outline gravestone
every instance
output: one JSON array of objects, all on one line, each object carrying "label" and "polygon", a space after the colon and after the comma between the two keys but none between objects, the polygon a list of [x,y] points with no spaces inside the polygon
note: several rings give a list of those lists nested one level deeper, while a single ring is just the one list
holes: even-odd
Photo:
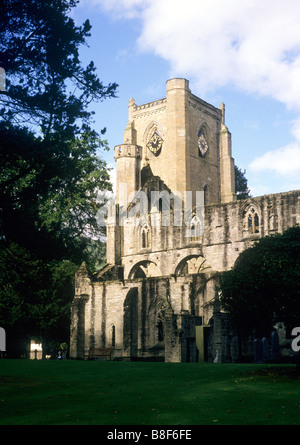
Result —
[{"label": "gravestone", "polygon": [[219,354],[217,349],[216,351],[216,355],[214,361],[213,359],[213,363],[219,363]]},{"label": "gravestone", "polygon": [[0,350],[1,352],[5,352],[6,350],[6,333],[4,329],[5,328],[0,327]]},{"label": "gravestone", "polygon": [[278,360],[280,358],[279,345],[279,337],[277,332],[275,331],[273,331],[271,335],[271,360],[274,361]]},{"label": "gravestone", "polygon": [[239,347],[238,338],[235,334],[235,336],[233,336],[230,347],[232,362],[234,363],[238,360],[239,356]]},{"label": "gravestone", "polygon": [[264,362],[263,351],[263,344],[261,339],[255,339],[253,343],[254,355],[254,363],[262,363]]},{"label": "gravestone", "polygon": [[263,356],[264,360],[268,360],[270,358],[269,341],[267,337],[263,337],[262,341],[263,351]]}]

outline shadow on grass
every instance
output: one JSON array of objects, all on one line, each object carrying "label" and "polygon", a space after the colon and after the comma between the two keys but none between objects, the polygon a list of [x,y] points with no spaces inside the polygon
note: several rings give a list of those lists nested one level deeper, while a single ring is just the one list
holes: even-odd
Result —
[{"label": "shadow on grass", "polygon": [[283,425],[300,424],[300,390],[294,366],[271,366],[248,364],[166,363],[116,362],[46,361],[0,360],[0,425],[180,425]]}]

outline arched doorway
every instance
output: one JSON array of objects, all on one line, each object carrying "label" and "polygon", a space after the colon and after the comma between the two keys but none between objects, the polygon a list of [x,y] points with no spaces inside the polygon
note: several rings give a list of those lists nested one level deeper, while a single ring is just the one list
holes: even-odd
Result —
[{"label": "arched doorway", "polygon": [[129,290],[124,302],[124,312],[123,335],[123,343],[125,355],[132,357],[136,357],[138,350],[138,288],[135,287]]}]

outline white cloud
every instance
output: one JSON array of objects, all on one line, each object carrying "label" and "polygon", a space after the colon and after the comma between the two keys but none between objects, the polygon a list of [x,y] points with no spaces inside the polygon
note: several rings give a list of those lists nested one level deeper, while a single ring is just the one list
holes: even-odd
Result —
[{"label": "white cloud", "polygon": [[292,125],[292,130],[291,130],[293,135],[299,142],[300,144],[300,118],[293,120]]},{"label": "white cloud", "polygon": [[280,175],[299,175],[300,171],[300,148],[299,144],[295,143],[291,143],[286,146],[275,150],[269,151],[263,155],[257,158],[251,163],[249,167],[253,170],[257,172],[264,170],[270,170]]},{"label": "white cloud", "polygon": [[[258,94],[264,97],[270,97],[282,103],[295,112],[300,113],[300,34],[299,30],[300,0],[242,0],[149,0],[81,0],[86,4],[98,5],[112,17],[119,18],[140,20],[142,28],[138,41],[139,49],[156,54],[171,64],[170,76],[186,77],[193,82],[193,91],[204,98],[208,92],[220,87],[233,87],[245,92]],[[283,147],[266,153],[252,162],[251,167],[257,171],[268,170],[281,174],[295,174],[300,172],[300,118],[293,122],[292,131],[295,141]]]},{"label": "white cloud", "polygon": [[144,1],[138,0],[81,0],[80,5],[83,6],[92,5],[90,6],[100,7],[104,11],[109,13],[113,12],[113,17],[117,19],[122,18],[130,19],[138,17],[143,9],[152,1],[150,0],[142,0]]},{"label": "white cloud", "polygon": [[138,42],[141,50],[153,52],[170,62],[174,75],[187,75],[197,83],[200,91],[204,92],[217,87],[233,84],[243,90],[257,93],[275,98],[290,107],[300,108],[300,37],[299,28],[300,6],[299,0],[287,0],[283,2],[276,0],[225,0],[154,0],[85,0],[85,2],[101,6],[102,9],[116,17],[131,18],[138,18],[142,21],[143,27]]},{"label": "white cloud", "polygon": [[113,191],[114,195],[116,192],[116,168],[115,164],[108,164],[108,168],[111,169],[109,173]]},{"label": "white cloud", "polygon": [[257,157],[249,166],[250,170],[258,172],[265,171],[270,171],[283,176],[289,175],[292,181],[295,177],[299,178],[300,174],[300,118],[293,120],[291,132],[295,139],[295,141],[290,143],[285,146],[267,152],[261,156]]}]

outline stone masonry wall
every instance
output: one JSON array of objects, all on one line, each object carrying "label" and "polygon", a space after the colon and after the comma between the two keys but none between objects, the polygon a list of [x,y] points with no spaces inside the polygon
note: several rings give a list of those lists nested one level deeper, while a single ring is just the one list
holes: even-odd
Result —
[{"label": "stone masonry wall", "polygon": [[[128,278],[135,265],[140,262],[148,261],[151,265],[149,272],[150,276],[162,276],[175,274],[179,264],[186,258],[193,256],[202,256],[205,261],[205,267],[209,267],[214,271],[224,271],[230,269],[234,264],[240,252],[251,246],[253,242],[261,237],[277,233],[281,233],[288,228],[300,224],[300,192],[296,191],[247,199],[224,204],[206,206],[204,213],[204,228],[203,235],[199,240],[194,240],[186,236],[187,227],[184,223],[180,226],[173,226],[171,215],[170,226],[164,227],[160,222],[151,228],[151,241],[149,247],[141,249],[140,226],[137,219],[131,222],[126,220],[126,236],[124,240],[122,262],[124,266],[124,277]],[[249,216],[257,215],[257,227],[253,231],[253,225],[249,227]]]},{"label": "stone masonry wall", "polygon": [[[208,206],[205,210],[205,228],[202,239],[192,243],[183,245],[182,228],[177,228],[178,232],[174,238],[174,228],[167,227],[166,238],[173,236],[172,245],[159,247],[162,237],[160,232],[157,236],[159,240],[152,239],[151,250],[143,252],[132,251],[130,255],[124,255],[122,259],[125,280],[101,281],[91,279],[85,267],[81,267],[76,276],[76,294],[72,307],[71,345],[70,350],[71,357],[83,358],[90,347],[113,347],[115,357],[125,357],[133,355],[137,357],[166,356],[166,360],[175,361],[190,360],[195,356],[194,333],[195,323],[208,325],[214,313],[213,305],[217,284],[214,278],[216,273],[230,269],[241,252],[252,245],[260,237],[282,232],[290,227],[300,224],[300,191],[264,196],[231,203]],[[155,263],[155,267],[144,267],[144,272],[150,274],[142,278],[128,277],[135,264],[142,262]],[[163,344],[159,339],[159,324],[165,331]],[[127,231],[127,237],[132,236],[132,246],[135,246],[136,233]],[[215,314],[215,327],[218,319]],[[219,347],[224,352],[224,345]],[[125,339],[127,347],[123,348]]]}]

